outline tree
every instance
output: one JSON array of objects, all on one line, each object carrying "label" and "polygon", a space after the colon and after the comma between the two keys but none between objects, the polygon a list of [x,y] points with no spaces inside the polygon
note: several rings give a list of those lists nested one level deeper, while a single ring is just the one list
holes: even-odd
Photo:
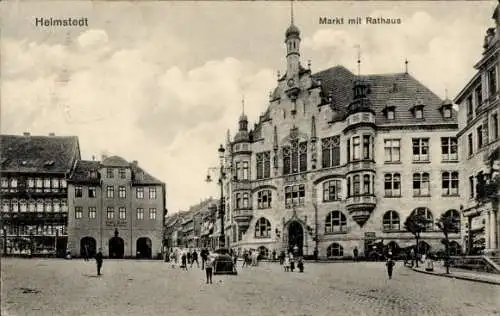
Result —
[{"label": "tree", "polygon": [[[418,256],[419,249],[419,244],[420,236],[422,232],[426,231],[427,226],[430,221],[422,214],[418,212],[414,212],[409,216],[407,217],[404,223],[404,228],[415,236],[416,243],[416,247],[415,256]],[[416,266],[418,269],[418,257],[416,259]]]},{"label": "tree", "polygon": [[444,234],[444,238],[445,252],[446,256],[445,261],[446,273],[449,274],[449,233],[459,233],[459,227],[456,219],[450,214],[446,214],[442,214],[436,224],[441,232]]}]

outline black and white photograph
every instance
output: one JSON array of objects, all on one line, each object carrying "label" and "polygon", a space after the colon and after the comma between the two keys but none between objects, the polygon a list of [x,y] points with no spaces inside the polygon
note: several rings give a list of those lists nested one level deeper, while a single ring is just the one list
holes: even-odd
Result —
[{"label": "black and white photograph", "polygon": [[0,2],[0,316],[60,315],[286,316],[384,316],[401,315],[500,316],[500,0],[476,1],[310,1],[306,0],[260,1],[54,1],[7,0]]}]

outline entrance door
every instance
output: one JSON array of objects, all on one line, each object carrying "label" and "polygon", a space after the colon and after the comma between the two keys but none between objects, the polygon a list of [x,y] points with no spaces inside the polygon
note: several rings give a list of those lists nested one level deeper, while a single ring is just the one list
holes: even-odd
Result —
[{"label": "entrance door", "polygon": [[120,237],[115,237],[117,236],[113,237],[109,240],[109,258],[114,258],[119,259],[123,258],[124,252],[124,242],[122,238]]},{"label": "entrance door", "polygon": [[303,254],[304,233],[302,225],[296,221],[289,223],[288,234],[288,252],[292,252],[295,256],[302,256]]},{"label": "entrance door", "polygon": [[81,239],[80,246],[80,256],[84,258],[92,258],[95,256],[96,252],[96,240],[92,237],[85,237]]},{"label": "entrance door", "polygon": [[139,258],[146,258],[150,259],[152,256],[152,245],[151,240],[147,237],[142,237],[137,239],[136,246],[136,257]]}]

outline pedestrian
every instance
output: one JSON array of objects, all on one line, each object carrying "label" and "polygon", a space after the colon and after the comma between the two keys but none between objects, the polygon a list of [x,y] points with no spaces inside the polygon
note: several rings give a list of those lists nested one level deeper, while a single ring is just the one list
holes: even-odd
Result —
[{"label": "pedestrian", "polygon": [[289,257],[285,256],[284,261],[284,270],[285,272],[289,272],[290,265],[290,261]]},{"label": "pedestrian", "polygon": [[95,256],[97,267],[97,275],[100,276],[101,274],[101,270],[103,263],[103,259],[102,248],[99,248],[99,249]]},{"label": "pedestrian", "polygon": [[192,255],[190,250],[188,250],[187,253],[187,263],[190,264],[192,263]]},{"label": "pedestrian", "polygon": [[272,254],[272,258],[274,262],[276,259],[276,250],[273,249]]},{"label": "pedestrian", "polygon": [[84,261],[89,261],[89,254],[88,245],[84,245]]},{"label": "pedestrian", "polygon": [[248,252],[245,250],[243,254],[243,263],[242,268],[246,266],[248,266],[249,256]]},{"label": "pedestrian", "polygon": [[196,262],[197,266],[197,268],[199,268],[198,255],[198,254],[195,249],[192,254],[191,259],[191,268],[194,262]]},{"label": "pedestrian", "polygon": [[355,247],[353,251],[354,259],[355,262],[359,261],[358,260],[358,256],[359,252],[357,247]]},{"label": "pedestrian", "polygon": [[279,257],[280,265],[283,265],[284,263],[285,258],[285,254],[284,251],[281,251]]},{"label": "pedestrian", "polygon": [[174,252],[171,252],[170,254],[170,258],[169,258],[171,263],[171,267],[174,268],[175,268],[176,260],[176,256]]},{"label": "pedestrian", "polygon": [[188,270],[187,267],[187,254],[183,251],[181,258],[181,268],[183,268],[187,271]]},{"label": "pedestrian", "polygon": [[202,266],[201,268],[202,270],[205,269],[205,264],[208,257],[208,252],[206,248],[204,248],[203,250],[202,248],[201,254],[202,262]]},{"label": "pedestrian", "polygon": [[206,282],[208,285],[208,283],[212,284],[213,265],[213,258],[210,256],[208,256],[206,262],[205,261],[206,278]]},{"label": "pedestrian", "polygon": [[386,264],[388,276],[390,280],[391,278],[392,280],[393,268],[395,264],[395,263],[390,256],[387,260]]},{"label": "pedestrian", "polygon": [[303,273],[302,272],[304,271],[304,267],[303,258],[301,257],[299,257],[297,266],[299,270],[299,272]]}]

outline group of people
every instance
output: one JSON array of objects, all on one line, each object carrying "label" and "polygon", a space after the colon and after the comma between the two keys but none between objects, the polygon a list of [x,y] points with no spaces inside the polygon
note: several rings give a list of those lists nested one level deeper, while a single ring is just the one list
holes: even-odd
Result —
[{"label": "group of people", "polygon": [[197,268],[200,268],[200,264],[198,258],[201,257],[201,270],[205,270],[206,274],[206,283],[212,284],[213,266],[213,256],[211,256],[209,250],[205,248],[200,250],[198,249],[176,248],[172,248],[165,254],[165,261],[171,263],[173,269],[177,264],[181,269],[188,270],[188,265],[191,269],[194,263],[196,263]]},{"label": "group of people", "polygon": [[295,258],[291,251],[288,255],[284,255],[284,251],[280,256],[280,265],[283,265],[285,273],[286,272],[294,272],[295,268],[295,264],[299,270],[299,272],[304,272],[304,262],[303,257],[298,256],[300,257]]}]

